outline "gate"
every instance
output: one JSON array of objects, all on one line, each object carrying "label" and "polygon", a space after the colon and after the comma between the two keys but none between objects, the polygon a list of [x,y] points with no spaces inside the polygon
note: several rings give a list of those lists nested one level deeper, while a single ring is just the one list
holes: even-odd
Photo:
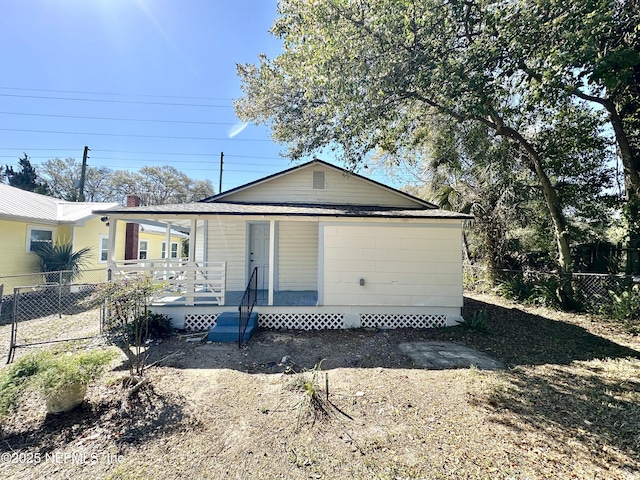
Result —
[{"label": "gate", "polygon": [[96,284],[71,284],[49,283],[40,285],[14,287],[12,296],[5,297],[2,306],[2,318],[6,319],[10,311],[9,347],[7,357],[7,363],[11,363],[15,356],[16,349],[56,343],[84,340],[100,339],[100,311],[92,304],[91,297],[96,288]]}]

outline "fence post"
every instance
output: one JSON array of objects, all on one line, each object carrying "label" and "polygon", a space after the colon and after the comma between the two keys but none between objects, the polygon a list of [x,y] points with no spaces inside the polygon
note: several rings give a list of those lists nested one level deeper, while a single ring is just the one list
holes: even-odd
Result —
[{"label": "fence post", "polygon": [[14,287],[13,303],[13,307],[11,329],[10,336],[9,351],[7,357],[7,364],[11,363],[14,357],[17,332],[17,322],[19,310],[18,304],[19,302],[19,287]]}]

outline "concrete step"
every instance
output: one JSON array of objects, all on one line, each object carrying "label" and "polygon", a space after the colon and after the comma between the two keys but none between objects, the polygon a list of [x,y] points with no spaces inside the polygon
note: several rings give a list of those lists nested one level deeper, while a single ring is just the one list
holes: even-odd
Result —
[{"label": "concrete step", "polygon": [[[210,329],[207,338],[208,341],[219,342],[225,342],[229,343],[238,341],[238,323],[239,317],[237,312],[225,312],[217,317],[216,325]],[[255,332],[258,325],[258,316],[257,312],[253,312],[250,317],[245,333],[243,337],[243,342],[247,342]]]},{"label": "concrete step", "polygon": [[[239,314],[236,310],[235,312],[224,312],[218,315],[216,321],[216,325],[227,326],[237,326],[239,321]],[[257,327],[258,321],[258,316],[257,312],[252,312],[251,316],[250,316],[248,325]]]}]

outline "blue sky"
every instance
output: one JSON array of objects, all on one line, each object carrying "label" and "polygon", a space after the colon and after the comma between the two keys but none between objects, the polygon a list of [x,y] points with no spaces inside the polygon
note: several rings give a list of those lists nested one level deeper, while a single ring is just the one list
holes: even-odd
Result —
[{"label": "blue sky", "polygon": [[192,177],[210,180],[218,190],[220,151],[225,153],[223,191],[291,166],[289,161],[280,157],[281,147],[272,142],[265,127],[250,125],[235,135],[242,125],[235,116],[231,99],[241,96],[240,81],[236,74],[236,63],[255,63],[260,52],[274,58],[281,50],[280,42],[268,33],[276,14],[276,0],[245,0],[223,1],[199,0],[22,0],[3,2],[0,28],[1,60],[4,74],[0,80],[0,164],[15,165],[24,151],[35,165],[54,157],[81,159],[84,145],[91,147],[89,165],[135,170],[147,165],[171,165]]}]

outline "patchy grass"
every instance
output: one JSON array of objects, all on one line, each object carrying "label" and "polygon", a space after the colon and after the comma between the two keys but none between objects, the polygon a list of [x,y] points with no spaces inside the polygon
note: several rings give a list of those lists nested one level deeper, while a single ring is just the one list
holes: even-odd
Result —
[{"label": "patchy grass", "polygon": [[[0,452],[20,456],[42,454],[38,463],[0,462],[1,478],[98,478],[119,479],[168,478],[489,478],[493,479],[570,478],[632,479],[640,477],[640,340],[609,322],[603,323],[592,317],[555,312],[539,307],[525,307],[490,296],[475,295],[466,299],[465,313],[484,310],[489,333],[460,327],[438,330],[287,332],[259,332],[243,350],[234,345],[186,343],[177,337],[152,347],[152,361],[175,354],[152,370],[152,381],[134,402],[129,418],[118,415],[120,384],[115,380],[92,385],[88,401],[70,415],[47,416],[35,399],[21,408],[16,415],[0,427]],[[398,343],[424,340],[451,340],[467,344],[498,358],[509,367],[501,372],[469,369],[436,371],[417,368],[398,348]],[[325,372],[328,376],[329,400],[337,413],[298,423],[301,397],[326,398]],[[73,462],[71,454],[81,454],[93,461]],[[321,375],[312,369],[323,358]],[[286,367],[279,364],[284,355],[291,357]],[[42,460],[47,453],[60,455],[48,461]],[[281,373],[308,370],[305,375]]]}]

